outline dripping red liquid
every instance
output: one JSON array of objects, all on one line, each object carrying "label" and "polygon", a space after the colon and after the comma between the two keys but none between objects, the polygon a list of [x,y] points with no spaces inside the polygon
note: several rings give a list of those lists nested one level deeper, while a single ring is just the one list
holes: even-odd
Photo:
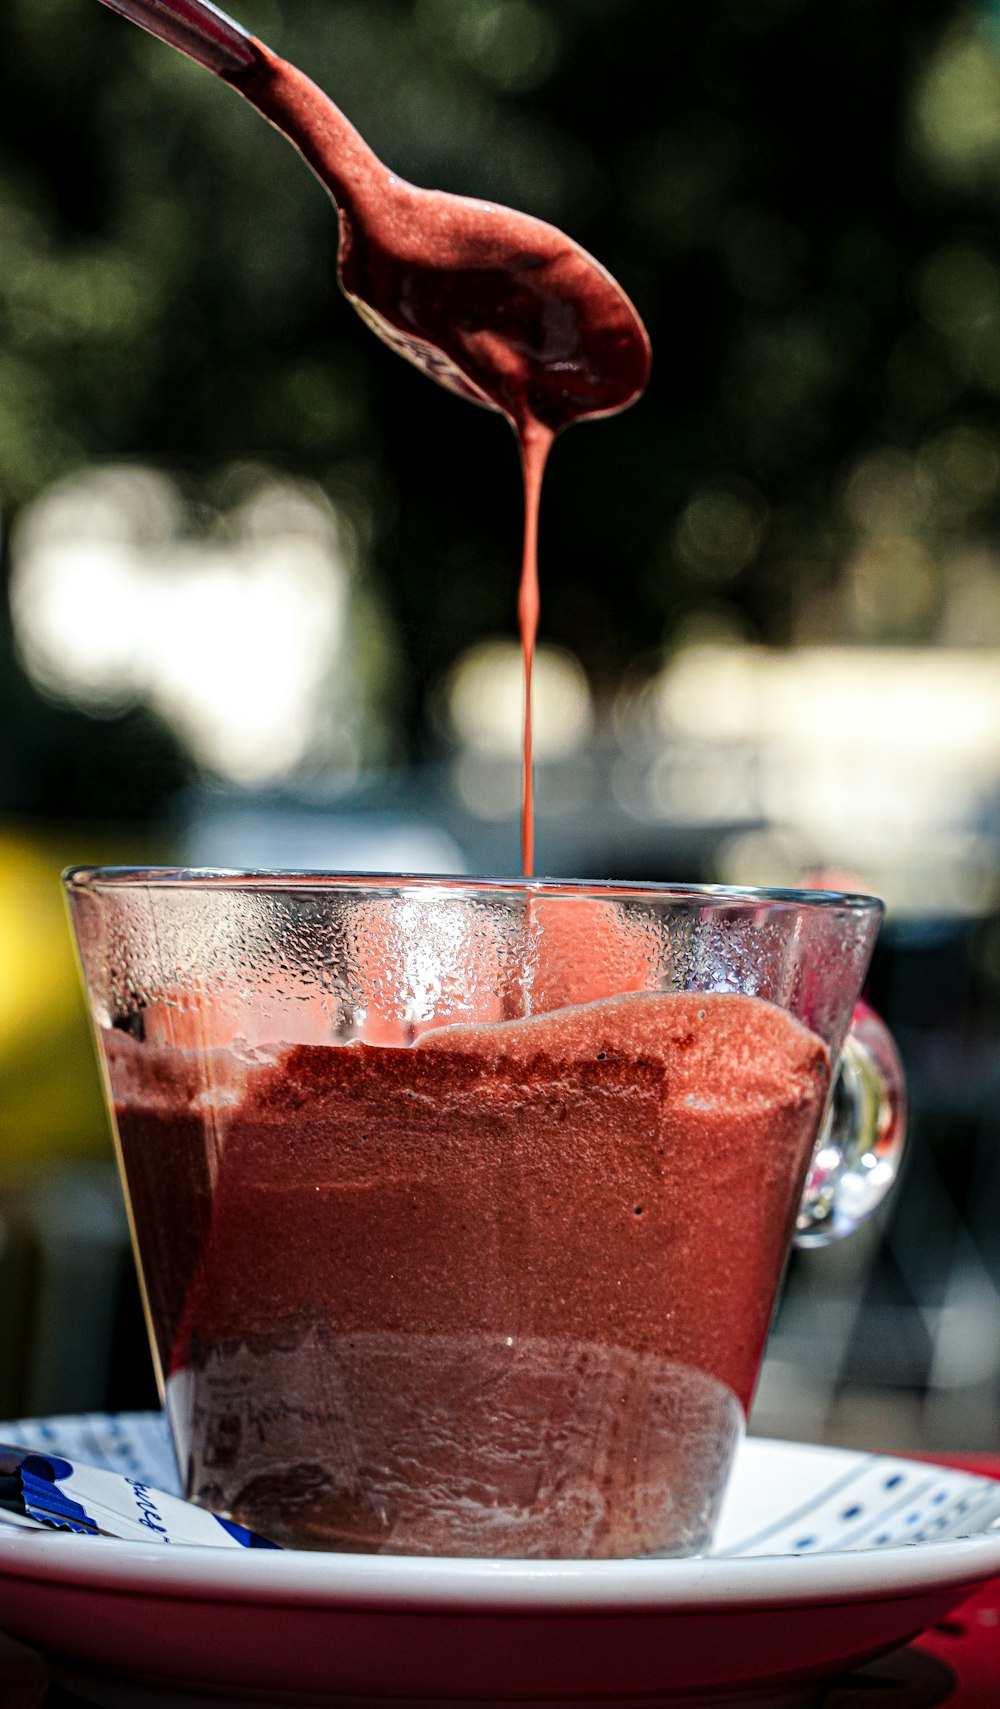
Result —
[{"label": "dripping red liquid", "polygon": [[531,685],[539,612],[537,545],[539,496],[547,455],[556,434],[574,421],[616,412],[635,400],[647,384],[650,362],[649,338],[632,304],[604,268],[562,232],[539,219],[480,200],[420,189],[389,171],[323,90],[205,0],[104,0],[111,6],[225,79],[293,143],[335,201],[341,218],[338,269],[342,288],[364,319],[383,341],[441,384],[508,417],[519,439],[525,490],[524,541],[518,611],[524,666],[522,865],[527,877],[534,864]]},{"label": "dripping red liquid", "polygon": [[379,336],[440,383],[507,416],[519,437],[524,484],[524,539],[518,605],[524,673],[521,842],[522,870],[527,877],[534,871],[534,802],[532,752],[532,678],[540,606],[537,555],[539,491],[554,435],[576,420],[621,409],[645,387],[649,363],[648,340],[634,309],[607,274],[564,235],[539,220],[479,201],[418,189],[389,172],[321,89],[257,42],[252,66],[227,74],[227,79],[294,143],[338,204],[341,222],[339,269],[343,289]]}]

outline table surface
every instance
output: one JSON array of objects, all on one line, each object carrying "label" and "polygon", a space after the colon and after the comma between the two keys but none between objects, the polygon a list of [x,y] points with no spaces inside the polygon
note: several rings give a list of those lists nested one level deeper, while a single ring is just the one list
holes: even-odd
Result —
[{"label": "table surface", "polygon": [[[949,1709],[1000,1709],[1000,1576],[969,1598],[952,1614],[903,1647],[830,1683],[815,1709],[896,1709],[931,1709],[947,1704]],[[44,1658],[0,1634],[0,1709],[87,1709],[83,1699],[52,1682]],[[954,1453],[924,1456],[929,1459],[1000,1478],[1000,1455],[965,1455]]]}]

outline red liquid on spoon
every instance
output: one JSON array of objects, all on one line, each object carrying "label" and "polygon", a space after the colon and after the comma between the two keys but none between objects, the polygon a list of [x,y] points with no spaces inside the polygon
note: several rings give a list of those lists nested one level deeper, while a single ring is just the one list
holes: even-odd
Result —
[{"label": "red liquid on spoon", "polygon": [[439,382],[508,416],[519,438],[525,490],[524,543],[518,606],[525,684],[522,810],[522,868],[527,877],[534,865],[531,695],[533,662],[539,613],[537,546],[539,499],[546,459],[556,433],[573,421],[622,409],[642,391],[649,373],[649,341],[632,305],[605,272],[565,236],[544,223],[495,205],[415,188],[388,170],[324,93],[298,70],[254,41],[252,65],[223,75],[294,143],[338,204],[341,221],[339,268],[343,288],[378,335]]},{"label": "red liquid on spoon", "polygon": [[640,394],[649,378],[649,339],[632,304],[603,268],[565,235],[539,219],[482,201],[418,188],[393,174],[376,156],[336,106],[312,81],[203,0],[104,0],[107,4],[197,60],[237,89],[292,142],[333,197],[340,213],[339,273],[343,289],[365,320],[385,342],[441,384],[508,417],[519,438],[525,490],[524,543],[518,609],[525,678],[521,863],[526,877],[534,871],[531,680],[539,611],[537,544],[539,497],[547,456],[556,433],[576,420],[620,411]]}]

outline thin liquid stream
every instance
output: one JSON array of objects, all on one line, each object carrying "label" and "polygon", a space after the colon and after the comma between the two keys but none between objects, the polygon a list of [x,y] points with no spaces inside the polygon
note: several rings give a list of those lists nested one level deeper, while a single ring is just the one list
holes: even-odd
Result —
[{"label": "thin liquid stream", "polygon": [[534,659],[540,610],[538,567],[538,528],[541,488],[547,459],[554,437],[551,431],[536,424],[519,433],[524,489],[524,540],[518,599],[518,619],[523,662],[524,700],[523,723],[521,835],[522,871],[525,878],[534,875],[533,699],[532,695]]},{"label": "thin liquid stream", "polygon": [[632,304],[604,268],[562,232],[540,220],[491,203],[418,188],[389,171],[323,90],[205,0],[103,0],[110,6],[216,73],[242,95],[293,143],[332,197],[341,215],[338,272],[343,290],[380,339],[440,384],[507,417],[519,439],[524,480],[524,538],[518,608],[525,682],[522,775],[522,865],[525,877],[533,873],[532,675],[539,614],[537,539],[540,490],[548,452],[557,433],[574,421],[616,412],[635,400],[647,383],[650,361],[649,338]]}]

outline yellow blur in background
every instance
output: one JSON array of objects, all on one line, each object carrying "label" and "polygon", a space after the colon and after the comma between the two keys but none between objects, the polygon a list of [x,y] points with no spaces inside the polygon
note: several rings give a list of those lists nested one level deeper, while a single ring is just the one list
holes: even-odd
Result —
[{"label": "yellow blur in background", "polygon": [[105,829],[99,837],[64,827],[47,834],[13,825],[0,825],[0,1186],[22,1175],[26,1168],[53,1158],[110,1158],[110,1131],[59,876],[67,864],[107,858],[117,864],[137,856],[136,839],[115,840]]}]

